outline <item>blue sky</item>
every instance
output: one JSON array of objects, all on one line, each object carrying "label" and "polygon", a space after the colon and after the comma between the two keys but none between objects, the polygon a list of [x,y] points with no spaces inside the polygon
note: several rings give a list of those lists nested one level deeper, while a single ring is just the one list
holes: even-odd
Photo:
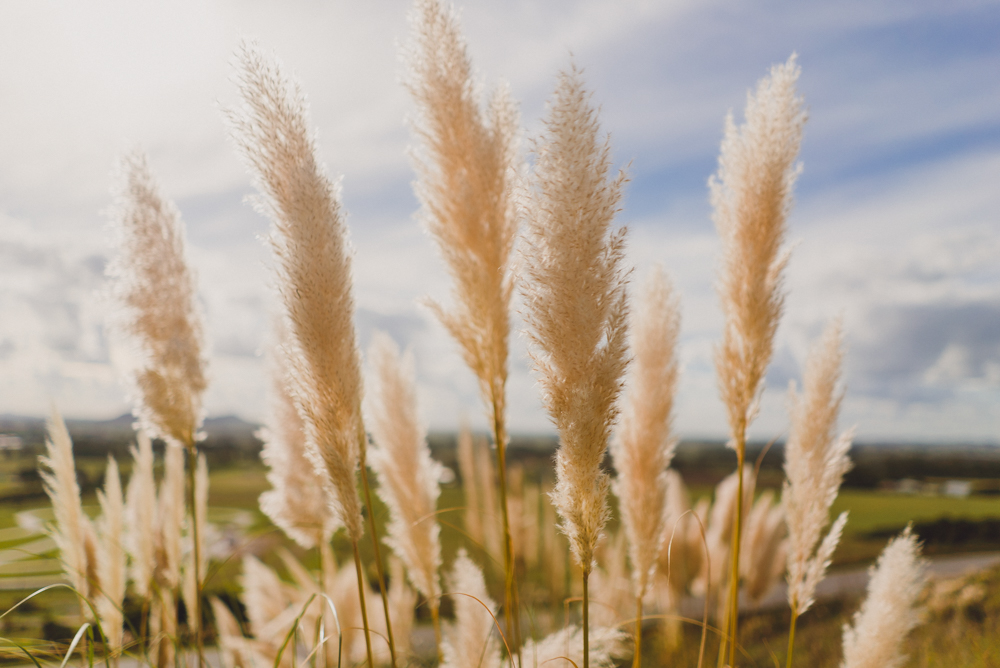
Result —
[{"label": "blue sky", "polygon": [[[747,91],[774,65],[797,53],[802,70],[800,89],[810,113],[789,236],[794,249],[787,277],[787,305],[755,435],[767,438],[785,433],[787,383],[798,378],[809,347],[830,317],[843,317],[847,339],[845,426],[856,425],[861,438],[1000,441],[1000,124],[1000,2],[619,2],[465,2],[459,6],[473,61],[487,89],[503,78],[520,102],[527,137],[536,134],[557,72],[572,61],[583,68],[618,161],[632,176],[620,222],[630,227],[630,256],[640,280],[655,262],[663,263],[683,297],[682,376],[676,426],[684,436],[722,436],[726,429],[710,359],[722,322],[713,287],[717,250],[705,183],[714,170],[724,115],[731,109],[739,119]],[[434,247],[415,221],[406,119],[412,108],[399,82],[408,2],[288,2],[64,3],[8,1],[0,10],[0,336],[0,413],[43,414],[52,400],[72,417],[110,417],[128,410],[104,335],[103,267],[110,253],[104,213],[114,156],[138,144],[149,150],[152,167],[185,216],[213,351],[208,411],[259,420],[266,402],[263,364],[268,304],[264,220],[243,203],[250,182],[226,137],[218,106],[235,101],[230,59],[241,35],[256,36],[299,79],[308,95],[323,157],[331,173],[342,175],[354,246],[359,331],[364,345],[374,328],[385,329],[416,353],[423,408],[432,427],[451,428],[463,414],[479,419],[476,386],[443,331],[415,301],[426,295],[445,299],[449,286]],[[550,429],[517,338],[510,387],[512,427],[520,432]]]}]

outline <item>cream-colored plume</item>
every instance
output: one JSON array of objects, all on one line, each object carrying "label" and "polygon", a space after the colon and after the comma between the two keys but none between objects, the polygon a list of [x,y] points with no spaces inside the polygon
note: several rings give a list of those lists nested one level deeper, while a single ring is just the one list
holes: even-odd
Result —
[{"label": "cream-colored plume", "polygon": [[521,166],[518,148],[519,115],[506,86],[497,87],[484,112],[480,107],[479,88],[474,82],[471,65],[454,10],[435,0],[416,0],[411,16],[412,43],[404,56],[409,70],[405,81],[418,109],[412,128],[420,143],[413,156],[417,178],[415,190],[423,206],[422,218],[438,245],[453,281],[453,306],[449,309],[431,301],[432,310],[459,345],[464,359],[477,377],[490,422],[506,446],[505,414],[510,302],[513,290],[511,259],[518,223],[512,188]]},{"label": "cream-colored plume", "polygon": [[851,429],[836,437],[836,424],[843,396],[839,386],[843,352],[839,321],[828,326],[818,346],[810,355],[804,377],[804,389],[801,395],[790,389],[791,429],[785,449],[785,482],[782,499],[789,531],[788,570],[788,601],[794,615],[802,614],[812,606],[815,589],[824,576],[847,519],[846,511],[836,520],[826,536],[821,539],[822,533],[829,522],[829,511],[836,497],[844,475],[852,466],[848,455],[853,436]]},{"label": "cream-colored plume", "polygon": [[397,654],[406,657],[412,652],[411,641],[415,619],[415,608],[418,598],[417,592],[406,583],[402,562],[397,559],[390,559],[390,568],[389,603]]},{"label": "cream-colored plume", "polygon": [[917,600],[926,582],[927,561],[920,557],[920,547],[909,526],[903,533],[890,541],[875,565],[869,571],[868,595],[860,610],[855,614],[852,625],[844,624],[842,668],[896,668],[904,664],[906,657],[902,650],[908,633],[920,623],[921,611],[917,606]]},{"label": "cream-colored plume", "polygon": [[307,455],[305,430],[289,389],[292,381],[286,356],[287,328],[278,319],[275,325],[276,345],[271,349],[269,362],[271,377],[268,415],[266,425],[259,434],[264,445],[260,456],[269,469],[267,479],[273,488],[261,494],[259,501],[260,508],[274,523],[301,546],[307,549],[329,541],[341,524],[333,511],[328,489],[324,483],[326,475],[320,475]]},{"label": "cream-colored plume", "polygon": [[[530,668],[568,668],[585,665],[583,658],[582,628],[575,626],[569,626],[538,641],[529,640],[522,650],[524,665]],[[625,650],[626,634],[616,627],[605,627],[591,626],[590,637],[589,665],[598,668],[610,668],[615,665],[614,658],[622,656]]]},{"label": "cream-colored plume", "polygon": [[495,668],[500,665],[500,644],[494,633],[496,629],[494,618],[491,614],[496,612],[496,604],[488,595],[482,572],[462,549],[453,565],[448,584],[453,594],[455,613],[455,623],[446,627],[442,645],[443,659],[442,668],[466,668],[477,666]]},{"label": "cream-colored plume", "polygon": [[436,505],[440,492],[441,465],[432,459],[426,439],[426,431],[418,412],[413,356],[408,352],[401,357],[398,347],[385,333],[375,332],[368,356],[371,372],[371,392],[367,408],[375,447],[371,448],[368,461],[379,478],[379,494],[389,508],[390,514],[386,542],[405,565],[409,579],[421,594],[429,600],[432,607],[439,605],[441,553],[440,530],[436,515]]},{"label": "cream-colored plume", "polygon": [[149,169],[145,154],[137,151],[122,156],[117,170],[112,219],[118,238],[118,254],[107,270],[113,281],[112,292],[121,309],[110,318],[113,330],[130,349],[121,355],[127,377],[132,385],[134,412],[141,425],[149,434],[188,447],[194,447],[203,418],[202,395],[206,387],[202,316],[196,302],[196,281],[186,259],[184,230],[178,209],[162,192]]},{"label": "cream-colored plume", "polygon": [[185,515],[184,494],[185,488],[184,451],[179,445],[169,444],[165,447],[164,462],[164,477],[160,484],[159,497],[158,528],[159,552],[157,573],[161,587],[174,590],[180,585],[183,536],[185,524]]},{"label": "cream-colored plume", "polygon": [[538,145],[535,176],[526,206],[527,224],[525,237],[523,290],[528,339],[546,410],[559,430],[560,445],[556,458],[557,483],[553,498],[577,561],[587,573],[592,569],[594,552],[609,514],[607,499],[609,477],[600,469],[617,411],[617,403],[627,362],[627,309],[624,229],[612,230],[612,220],[620,204],[625,176],[621,173],[612,178],[608,141],[599,139],[597,112],[591,106],[578,69],[561,74],[545,120],[545,132]]},{"label": "cream-colored plume", "polygon": [[775,502],[773,490],[765,490],[754,504],[747,517],[746,528],[741,546],[742,553],[740,563],[741,575],[743,579],[744,590],[750,602],[756,603],[769,593],[785,571],[788,544],[784,510],[780,503]]},{"label": "cream-colored plume", "polygon": [[671,430],[672,414],[678,371],[676,348],[680,323],[679,303],[662,268],[657,267],[647,280],[638,307],[633,309],[631,322],[633,361],[620,430],[612,445],[612,453],[618,476],[613,485],[628,543],[634,593],[639,598],[646,596],[656,568],[657,560],[666,532],[667,470],[672,460],[677,441]]},{"label": "cream-colored plume", "polygon": [[305,425],[307,448],[317,467],[329,474],[338,515],[354,542],[363,535],[361,506],[356,487],[356,475],[365,433],[360,411],[362,390],[359,353],[355,338],[350,249],[345,214],[341,207],[339,187],[330,180],[318,159],[314,134],[309,127],[305,97],[297,84],[284,75],[275,61],[265,56],[254,42],[244,42],[238,52],[237,79],[243,104],[226,112],[236,147],[249,167],[260,195],[256,206],[272,220],[271,244],[275,261],[276,284],[283,301],[290,338],[288,348],[292,394]]},{"label": "cream-colored plume", "polygon": [[795,88],[799,72],[794,54],[787,63],[772,68],[770,75],[759,82],[755,94],[748,94],[744,125],[737,127],[730,113],[726,120],[718,171],[709,183],[715,223],[722,242],[722,262],[719,293],[725,317],[723,340],[716,352],[716,368],[719,386],[733,437],[732,446],[742,448],[746,428],[753,419],[762,384],[773,350],[773,341],[783,307],[782,274],[789,255],[782,252],[787,218],[791,208],[793,184],[800,169],[795,165],[806,115]]},{"label": "cream-colored plume", "polygon": [[71,585],[82,597],[96,601],[102,588],[99,572],[96,536],[90,520],[83,512],[77,480],[71,439],[65,423],[54,405],[47,426],[46,455],[39,458],[44,488],[52,503],[55,523],[49,531],[58,548],[65,573]]},{"label": "cream-colored plume", "polygon": [[126,524],[127,528],[127,547],[131,557],[130,574],[135,592],[143,599],[151,598],[157,560],[157,540],[156,531],[159,524],[154,471],[154,457],[150,437],[141,429],[137,434],[137,445],[130,448],[134,463],[127,490]]},{"label": "cream-colored plume", "polygon": [[125,598],[127,578],[127,560],[124,542],[124,518],[125,510],[117,461],[109,456],[105,476],[104,489],[96,491],[102,515],[98,523],[99,537],[98,546],[99,560],[98,569],[103,595],[97,599],[96,604],[102,627],[110,647],[114,649],[121,647],[123,640],[123,624],[124,618],[122,608]]},{"label": "cream-colored plume", "polygon": [[480,545],[484,543],[483,523],[478,481],[476,476],[477,468],[473,437],[467,422],[463,420],[460,426],[460,430],[457,439],[457,456],[462,483],[462,490],[465,502],[464,527],[467,534],[472,541]]}]

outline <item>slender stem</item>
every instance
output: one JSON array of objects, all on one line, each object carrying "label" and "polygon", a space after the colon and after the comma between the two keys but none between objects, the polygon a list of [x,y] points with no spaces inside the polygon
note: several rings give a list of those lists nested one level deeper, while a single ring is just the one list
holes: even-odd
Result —
[{"label": "slender stem", "polygon": [[194,610],[189,611],[189,625],[194,624],[198,668],[205,664],[201,605],[202,589],[202,583],[200,571],[201,564],[200,543],[200,530],[198,518],[196,492],[197,448],[193,442],[187,444],[188,460],[187,474],[188,482],[188,500],[192,521],[193,557],[193,570],[195,582]]},{"label": "slender stem", "polygon": [[371,639],[365,599],[365,592],[366,584],[362,569],[361,560],[357,540],[353,540],[352,543],[357,575],[359,596],[361,611],[366,643],[367,656],[369,668],[375,668],[373,657]]},{"label": "slender stem", "polygon": [[642,597],[641,595],[636,598],[637,610],[635,632],[635,650],[633,660],[633,668],[640,668],[641,666],[642,617],[643,613]]},{"label": "slender stem", "polygon": [[443,665],[444,660],[442,650],[442,642],[440,618],[440,608],[439,599],[434,599],[431,605],[431,613],[436,645],[438,661],[439,665]]},{"label": "slender stem", "polygon": [[391,665],[395,668],[397,664],[396,659],[396,652],[390,617],[388,597],[378,536],[376,526],[374,508],[371,495],[366,462],[367,438],[362,428],[360,434],[360,466],[363,490],[365,495],[365,502],[368,509],[368,517],[372,539],[376,568],[386,624],[387,637],[390,651]]},{"label": "slender stem", "polygon": [[[334,560],[332,550],[329,543],[324,540],[321,530],[317,536],[317,543],[320,548],[321,563],[320,568],[320,590],[322,595],[327,595],[331,576],[334,572]],[[329,636],[331,631],[329,606],[326,600],[322,596],[320,600],[321,610],[321,621],[324,634]],[[332,668],[335,664],[333,659],[335,651],[333,643],[328,640],[322,656],[324,668]],[[342,634],[338,633],[338,637]]]},{"label": "slender stem", "polygon": [[583,612],[582,616],[583,632],[583,668],[589,668],[589,597],[588,582],[590,573],[589,569],[585,569],[582,576],[583,590]]},{"label": "slender stem", "polygon": [[506,435],[501,408],[494,391],[492,402],[494,440],[497,452],[499,490],[504,540],[505,574],[505,608],[507,615],[507,632],[513,639],[512,643],[516,650],[519,666],[521,662],[521,650],[520,613],[515,572],[514,550],[510,528],[507,497],[506,460]]},{"label": "slender stem", "polygon": [[729,625],[730,629],[729,664],[730,668],[736,668],[735,660],[736,652],[738,621],[739,563],[740,558],[744,487],[743,471],[745,458],[745,430],[737,442],[738,470],[738,495],[736,501],[736,512],[733,531],[731,569],[730,573],[729,592],[730,602]]},{"label": "slender stem", "polygon": [[796,629],[797,615],[793,608],[792,612],[789,637],[789,641],[786,665],[787,668],[792,668],[793,651],[795,632]]}]

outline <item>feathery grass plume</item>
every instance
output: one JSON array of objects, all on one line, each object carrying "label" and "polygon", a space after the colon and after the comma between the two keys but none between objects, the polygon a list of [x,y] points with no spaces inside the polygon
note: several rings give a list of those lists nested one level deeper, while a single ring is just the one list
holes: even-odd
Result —
[{"label": "feathery grass plume", "polygon": [[[193,615],[195,610],[201,610],[196,599],[199,595],[196,579],[197,573],[206,573],[208,565],[208,554],[206,536],[209,483],[209,474],[207,460],[203,452],[198,454],[195,481],[195,493],[194,516],[201,530],[196,535],[190,532],[187,538],[191,547],[185,555],[183,562],[183,584],[182,593],[188,615]],[[197,569],[194,567],[196,555],[198,559]],[[196,540],[198,544],[196,549],[194,544]]]},{"label": "feathery grass plume", "polygon": [[529,195],[523,290],[532,360],[542,389],[544,403],[561,436],[556,462],[557,482],[553,497],[577,561],[586,572],[592,568],[593,554],[609,514],[607,504],[608,476],[600,470],[612,424],[617,416],[617,402],[627,361],[627,310],[624,259],[625,229],[610,230],[622,194],[624,174],[609,180],[610,160],[608,142],[599,140],[597,112],[589,106],[580,71],[573,69],[560,75],[545,124],[546,131],[538,147],[534,189]]},{"label": "feathery grass plume", "polygon": [[269,663],[265,657],[255,650],[255,642],[244,637],[238,621],[226,605],[214,596],[210,601],[219,641],[219,648],[222,660],[222,665],[228,668],[255,668]]},{"label": "feathery grass plume", "polygon": [[781,577],[785,570],[788,543],[784,509],[780,503],[775,502],[773,490],[765,490],[753,505],[747,517],[745,537],[741,547],[743,551],[740,564],[746,596],[752,604],[756,604],[768,593]]},{"label": "feathery grass plume", "polygon": [[[242,99],[241,107],[226,112],[235,144],[250,169],[261,195],[257,201],[258,208],[273,221],[270,242],[274,253],[277,288],[281,296],[290,333],[288,349],[293,384],[290,388],[305,426],[307,451],[317,467],[328,474],[336,511],[355,547],[359,599],[365,630],[369,664],[373,664],[361,564],[357,544],[363,534],[363,521],[356,479],[366,437],[361,415],[362,386],[359,355],[353,321],[354,310],[348,234],[338,186],[330,180],[317,158],[317,147],[307,119],[305,96],[297,84],[284,76],[276,62],[266,57],[254,43],[245,41],[239,49],[237,81]],[[384,583],[377,539],[372,531],[380,583]],[[367,491],[364,469],[361,477]]]},{"label": "feathery grass plume", "polygon": [[[54,406],[47,424],[46,455],[39,457],[39,464],[46,469],[40,471],[46,493],[51,500],[55,521],[49,532],[58,548],[65,573],[70,583],[85,599],[96,600],[102,588],[100,579],[96,538],[91,521],[83,512],[72,447],[72,441],[65,424],[58,410]],[[84,605],[80,608],[89,617]]]},{"label": "feathery grass plume", "polygon": [[472,541],[481,546],[484,541],[483,524],[481,512],[481,503],[479,493],[479,485],[476,477],[477,469],[473,437],[467,422],[463,419],[461,423],[457,441],[457,458],[462,481],[462,490],[465,502],[464,527],[467,534]]},{"label": "feathery grass plume", "polygon": [[480,666],[484,668],[499,668],[501,659],[500,644],[494,634],[495,624],[491,611],[496,611],[496,604],[489,596],[481,570],[467,555],[464,550],[460,550],[452,568],[448,583],[453,595],[456,622],[445,629],[442,646],[443,654],[442,668],[466,668]]},{"label": "feathery grass plume", "polygon": [[580,71],[575,68],[560,74],[538,147],[533,186],[528,196],[523,291],[526,304],[525,318],[532,360],[542,389],[543,402],[561,437],[556,457],[557,480],[553,498],[574,556],[583,570],[584,604],[583,634],[584,668],[588,667],[588,613],[587,580],[594,565],[594,553],[609,515],[607,496],[610,478],[601,469],[627,363],[627,314],[624,228],[612,232],[611,225],[621,199],[625,174],[609,179],[610,151],[608,140],[599,140],[597,111],[589,106]]},{"label": "feathery grass plume", "polygon": [[458,343],[464,359],[477,378],[492,430],[497,453],[505,570],[505,609],[513,626],[513,644],[520,645],[517,587],[514,575],[514,550],[509,526],[506,483],[506,392],[510,306],[514,283],[511,260],[519,220],[512,191],[522,165],[519,153],[519,114],[506,86],[498,86],[484,110],[480,106],[480,91],[473,79],[471,64],[454,10],[438,0],[416,0],[411,16],[411,42],[406,54],[408,69],[407,84],[418,110],[412,127],[423,149],[414,153],[417,195],[422,204],[425,225],[437,242],[453,281],[453,305],[449,310],[436,302],[429,302],[434,313]]},{"label": "feathery grass plume", "polygon": [[305,430],[289,389],[292,380],[285,350],[288,333],[283,321],[276,320],[275,329],[276,345],[271,349],[269,361],[271,377],[268,415],[265,427],[258,434],[264,444],[260,457],[268,468],[267,479],[273,488],[260,495],[259,504],[262,511],[295,542],[307,549],[329,542],[341,524],[332,510],[324,475],[320,476],[307,454]]},{"label": "feathery grass plume", "polygon": [[121,307],[111,320],[114,331],[134,348],[126,373],[133,387],[134,412],[144,430],[151,435],[188,447],[195,445],[203,418],[202,395],[206,387],[202,315],[196,303],[196,280],[185,257],[185,237],[179,211],[164,195],[148,167],[146,157],[140,150],[123,155],[117,169],[112,219],[118,234],[118,255],[109,266],[108,275],[113,278],[112,292]]},{"label": "feathery grass plume", "polygon": [[438,572],[441,566],[440,528],[436,516],[436,506],[440,491],[441,465],[432,458],[426,439],[426,430],[419,415],[416,392],[416,384],[413,355],[408,351],[402,357],[396,343],[384,332],[375,332],[367,357],[372,368],[368,412],[375,447],[370,450],[369,462],[379,480],[379,494],[389,508],[390,518],[385,541],[405,565],[410,582],[429,601],[436,634],[440,634],[438,614],[441,590]]},{"label": "feathery grass plume", "polygon": [[156,568],[158,539],[156,533],[159,524],[154,473],[154,457],[151,441],[147,433],[141,430],[137,434],[137,447],[133,445],[130,449],[134,462],[132,472],[127,489],[126,508],[127,548],[131,557],[130,568],[130,575],[136,594],[141,598],[147,600],[151,598]]},{"label": "feathery grass plume", "polygon": [[98,523],[99,536],[98,547],[99,558],[98,569],[103,594],[95,603],[109,646],[116,651],[123,643],[123,613],[122,608],[125,598],[127,578],[127,560],[124,539],[124,520],[125,510],[118,467],[115,459],[109,455],[105,476],[104,489],[96,491],[102,515]]},{"label": "feathery grass plume", "polygon": [[[759,82],[755,94],[748,93],[744,124],[737,128],[730,113],[726,118],[717,174],[709,180],[715,223],[723,245],[722,265],[718,290],[725,318],[722,343],[716,350],[715,363],[721,397],[726,408],[731,435],[729,444],[737,451],[739,472],[743,468],[747,427],[755,417],[766,371],[773,352],[773,341],[783,308],[782,274],[789,254],[782,251],[787,217],[791,209],[793,184],[800,170],[795,164],[806,115],[795,88],[799,73],[794,54],[785,64],[772,67],[770,75]],[[740,507],[733,529],[730,580],[738,581],[742,511]],[[731,638],[737,638],[738,586],[732,586],[730,593]],[[735,665],[735,641],[729,648],[729,665]],[[737,495],[738,505],[742,505],[742,494]]]},{"label": "feathery grass plume", "polygon": [[418,598],[417,592],[406,583],[403,564],[400,560],[393,558],[390,562],[390,573],[389,602],[396,637],[397,651],[401,656],[407,656],[412,652],[411,639],[415,618],[415,608]]},{"label": "feathery grass plume", "polygon": [[[529,640],[523,649],[524,665],[529,668],[569,668],[585,664],[581,646],[582,628],[575,626],[568,626],[538,641]],[[620,629],[613,627],[595,627],[590,628],[590,639],[589,664],[598,668],[612,668],[615,664],[615,658],[622,656],[625,650],[625,635]]]},{"label": "feathery grass plume", "polygon": [[542,519],[543,566],[545,570],[546,580],[549,584],[551,592],[551,603],[556,606],[561,605],[566,594],[567,568],[569,557],[569,547],[564,536],[558,531],[558,519],[555,507],[551,501],[552,491],[551,485],[547,485],[543,496]]},{"label": "feathery grass plume", "polygon": [[612,453],[618,476],[612,487],[618,498],[622,521],[628,541],[628,552],[632,567],[632,583],[638,613],[636,617],[634,666],[641,665],[642,600],[648,593],[666,531],[667,470],[672,460],[677,439],[671,432],[672,411],[678,375],[676,348],[680,324],[679,303],[662,268],[658,266],[647,280],[638,308],[633,310],[631,322],[633,359],[630,386],[619,432],[612,444]]},{"label": "feathery grass plume", "polygon": [[236,147],[251,171],[260,194],[255,206],[273,222],[269,241],[274,253],[276,283],[283,302],[290,335],[287,346],[292,395],[305,425],[307,448],[317,467],[329,474],[339,517],[347,528],[351,540],[359,540],[363,533],[360,502],[356,489],[360,439],[363,432],[360,410],[361,390],[360,360],[353,322],[354,306],[346,216],[341,207],[339,185],[331,181],[318,161],[314,134],[309,128],[305,97],[297,83],[286,78],[275,61],[267,58],[255,43],[244,41],[239,49],[237,78],[243,105],[226,113]]},{"label": "feathery grass plume", "polygon": [[160,557],[157,570],[160,578],[159,585],[172,590],[180,586],[182,549],[185,520],[184,493],[185,486],[184,465],[184,452],[179,445],[167,444],[164,450],[164,475],[160,485],[157,520],[159,520],[158,533]]},{"label": "feathery grass plume", "polygon": [[891,540],[876,563],[869,571],[868,595],[860,610],[855,614],[852,625],[845,624],[843,634],[843,656],[842,668],[895,668],[904,664],[906,658],[902,651],[907,634],[920,623],[921,612],[915,604],[925,584],[927,564],[920,556],[920,546],[909,525],[903,533]]},{"label": "feathery grass plume", "polygon": [[836,497],[844,475],[852,466],[848,455],[853,436],[851,429],[836,437],[836,424],[843,396],[839,385],[843,353],[840,323],[835,321],[827,327],[819,344],[809,357],[804,378],[804,389],[802,395],[790,388],[791,430],[785,449],[785,467],[786,478],[782,498],[789,530],[788,573],[788,598],[793,620],[812,606],[816,587],[825,574],[847,518],[846,511],[836,520],[826,536],[820,539],[829,521],[829,511]]}]

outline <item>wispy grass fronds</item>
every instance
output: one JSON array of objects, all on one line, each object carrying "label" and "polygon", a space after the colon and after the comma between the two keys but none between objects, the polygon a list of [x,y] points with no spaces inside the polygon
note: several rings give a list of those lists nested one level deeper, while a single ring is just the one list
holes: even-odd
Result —
[{"label": "wispy grass fronds", "polygon": [[785,447],[785,482],[782,499],[788,524],[790,547],[788,554],[788,600],[794,617],[803,613],[813,605],[816,586],[823,578],[847,518],[846,510],[835,522],[824,539],[822,533],[829,523],[829,510],[835,500],[844,475],[852,466],[848,455],[853,435],[852,430],[836,436],[836,424],[843,396],[839,384],[843,354],[841,329],[838,321],[828,326],[819,344],[808,359],[802,395],[790,389],[791,417],[791,431]]},{"label": "wispy grass fronds", "polygon": [[46,452],[39,460],[45,490],[51,501],[56,522],[49,531],[58,548],[65,573],[71,584],[84,598],[97,601],[102,587],[99,574],[97,541],[93,526],[82,509],[72,448],[72,441],[65,424],[57,409],[53,406],[47,425]]},{"label": "wispy grass fronds", "polygon": [[520,169],[518,146],[519,115],[505,85],[498,88],[484,110],[480,108],[479,87],[474,83],[471,65],[454,10],[437,0],[416,0],[411,16],[412,43],[405,55],[409,73],[405,81],[418,108],[413,127],[420,144],[413,156],[418,178],[415,187],[423,207],[423,219],[442,252],[453,281],[453,305],[448,309],[435,302],[430,303],[435,313],[460,346],[465,361],[478,377],[491,422],[504,425],[510,303],[513,292],[511,258],[518,225],[512,185]]},{"label": "wispy grass fronds", "polygon": [[411,13],[411,43],[405,55],[409,73],[405,80],[418,109],[412,126],[420,144],[413,156],[417,175],[415,190],[423,206],[422,218],[438,245],[452,279],[453,304],[447,308],[436,302],[429,302],[434,314],[458,343],[465,362],[477,377],[496,446],[505,571],[505,605],[515,645],[520,643],[517,585],[514,575],[514,552],[507,507],[506,462],[506,389],[510,306],[514,284],[511,261],[518,225],[513,186],[522,168],[519,150],[519,114],[506,86],[498,87],[483,110],[480,105],[480,91],[473,79],[472,68],[455,11],[438,0],[417,0]]},{"label": "wispy grass fronds", "polygon": [[495,623],[491,611],[496,612],[496,604],[489,596],[481,571],[462,549],[454,562],[448,584],[454,594],[455,622],[445,629],[442,650],[443,655],[442,668],[467,668],[471,666],[498,667],[500,663],[500,644],[495,635]]},{"label": "wispy grass fronds", "polygon": [[[722,264],[718,290],[725,318],[723,339],[716,351],[715,364],[721,396],[727,412],[731,437],[729,443],[738,453],[738,471],[742,471],[745,455],[746,429],[756,416],[765,373],[773,352],[773,342],[783,308],[782,275],[789,255],[782,251],[788,215],[792,204],[792,189],[799,170],[795,164],[806,117],[801,98],[795,94],[799,71],[794,54],[785,64],[772,67],[770,75],[759,81],[755,94],[748,93],[744,125],[737,127],[731,114],[727,115],[717,174],[709,180],[715,223],[722,242]],[[737,639],[738,586],[743,494],[737,494],[738,516],[733,528],[729,614],[732,620],[730,637]],[[729,664],[736,664],[735,642],[730,644]]]},{"label": "wispy grass fronds", "polygon": [[[308,122],[305,97],[298,85],[283,74],[274,59],[266,57],[254,43],[244,41],[237,55],[237,80],[243,104],[226,112],[235,144],[250,169],[260,194],[256,206],[273,221],[270,242],[274,255],[277,290],[281,295],[290,336],[287,348],[293,383],[290,389],[305,426],[307,451],[317,467],[328,474],[336,513],[345,527],[355,550],[359,602],[362,612],[369,665],[373,663],[362,569],[357,545],[363,534],[362,506],[355,482],[367,440],[361,414],[362,387],[359,355],[353,321],[354,305],[348,232],[338,185],[331,181],[318,159],[316,143]],[[370,512],[380,583],[384,582],[373,518]],[[367,479],[362,469],[362,481],[367,492]]]},{"label": "wispy grass fronds", "polygon": [[113,279],[113,294],[121,308],[110,320],[115,332],[132,346],[131,354],[123,356],[129,365],[125,371],[132,386],[135,415],[148,433],[187,447],[194,447],[203,418],[202,395],[206,387],[202,316],[196,302],[196,280],[186,259],[185,238],[179,210],[162,192],[147,164],[146,156],[140,150],[122,156],[117,169],[112,220],[118,236],[118,254],[109,266],[108,273]]},{"label": "wispy grass fronds", "polygon": [[[528,641],[522,652],[525,667],[540,668],[581,666],[586,664],[581,647],[582,628],[576,626],[569,626],[538,641]],[[590,665],[600,668],[610,668],[615,665],[615,658],[622,656],[625,651],[626,636],[620,629],[613,627],[595,627],[590,629],[590,648],[588,660]]]},{"label": "wispy grass fronds", "polygon": [[260,457],[268,467],[267,479],[273,488],[261,494],[259,501],[260,508],[271,520],[299,545],[307,549],[329,541],[341,524],[333,511],[328,489],[324,483],[326,476],[319,474],[307,454],[305,429],[289,389],[292,381],[286,355],[287,329],[279,319],[275,328],[276,345],[271,349],[269,361],[271,378],[268,415],[265,427],[258,433],[264,444]]},{"label": "wispy grass fronds", "polygon": [[105,474],[104,489],[96,491],[102,514],[98,524],[99,537],[98,546],[99,559],[98,570],[103,594],[95,603],[109,647],[116,650],[123,645],[123,608],[127,582],[127,555],[124,542],[124,522],[125,508],[117,460],[109,456]]},{"label": "wispy grass fronds", "polygon": [[462,420],[457,438],[457,456],[462,483],[462,489],[465,503],[464,522],[464,528],[470,539],[481,546],[484,542],[483,521],[477,476],[476,457],[472,433],[467,422]]},{"label": "wispy grass fronds", "polygon": [[132,446],[130,450],[134,462],[127,490],[126,524],[127,528],[127,545],[130,559],[130,576],[136,594],[143,599],[150,599],[156,570],[158,541],[156,531],[159,524],[154,471],[154,457],[151,441],[147,433],[141,430],[137,434],[137,446]]},{"label": "wispy grass fronds", "polygon": [[610,144],[599,138],[597,111],[591,107],[578,69],[560,74],[545,122],[545,132],[538,145],[534,184],[528,196],[523,290],[526,304],[526,322],[532,360],[541,386],[545,408],[559,430],[560,444],[556,460],[557,483],[553,498],[577,561],[587,573],[593,566],[594,552],[609,514],[607,503],[608,477],[600,468],[617,411],[617,402],[627,361],[627,314],[624,228],[612,231],[612,222],[622,196],[625,174],[611,178]]},{"label": "wispy grass fronds", "polygon": [[742,447],[746,428],[753,418],[762,384],[773,350],[773,341],[783,308],[782,274],[789,255],[783,251],[787,218],[792,205],[792,189],[800,168],[795,163],[806,118],[802,99],[795,94],[799,71],[794,54],[787,63],[772,68],[770,75],[759,82],[755,94],[748,94],[744,125],[736,126],[731,114],[726,118],[718,171],[709,181],[715,223],[722,242],[722,264],[720,274],[719,293],[725,317],[723,340],[716,352],[716,371],[731,430],[733,447]]},{"label": "wispy grass fronds", "polygon": [[159,551],[158,572],[160,579],[160,585],[172,590],[177,589],[181,582],[181,565],[185,516],[184,495],[185,485],[184,462],[184,452],[179,445],[168,444],[165,448],[164,457],[164,475],[160,485],[159,496],[159,511],[157,517],[159,521]]},{"label": "wispy grass fronds", "polygon": [[775,502],[773,490],[765,490],[753,505],[748,514],[740,564],[746,596],[751,603],[759,602],[780,579],[785,570],[788,543],[784,509],[780,503]]},{"label": "wispy grass fronds", "polygon": [[667,470],[672,460],[678,438],[671,432],[672,413],[678,373],[676,349],[680,323],[679,304],[662,269],[658,266],[647,280],[638,305],[633,311],[631,324],[633,360],[629,385],[619,433],[611,447],[618,476],[613,487],[617,497],[632,567],[633,590],[637,598],[642,599],[648,592],[666,532]]},{"label": "wispy grass fronds", "polygon": [[275,261],[276,285],[283,302],[290,335],[288,345],[292,394],[305,425],[309,453],[330,477],[338,513],[354,542],[363,535],[361,506],[355,486],[363,431],[360,410],[361,390],[360,359],[355,337],[350,252],[346,219],[340,200],[339,186],[330,180],[318,159],[314,134],[309,127],[305,97],[297,83],[286,77],[273,59],[266,57],[254,42],[243,42],[237,56],[237,80],[243,104],[226,112],[236,146],[251,172],[260,194],[255,205],[273,221],[270,241]]},{"label": "wispy grass fronds", "polygon": [[415,621],[415,608],[418,598],[417,592],[406,583],[402,562],[397,559],[390,559],[390,570],[389,605],[393,622],[397,653],[401,656],[408,656],[411,652],[411,638]]},{"label": "wispy grass fronds", "polygon": [[916,604],[926,580],[926,561],[920,557],[920,547],[909,526],[903,533],[890,541],[875,565],[870,569],[867,597],[860,610],[855,614],[852,625],[844,625],[842,668],[896,668],[903,665],[906,659],[903,650],[907,634],[920,623],[921,613]]},{"label": "wispy grass fronds", "polygon": [[402,355],[393,340],[385,333],[375,332],[367,358],[371,367],[371,389],[368,413],[375,447],[370,450],[369,462],[378,477],[380,494],[390,511],[386,542],[405,565],[409,579],[420,593],[429,600],[437,632],[437,614],[441,592],[439,573],[442,559],[441,554],[440,529],[436,517],[436,506],[440,491],[441,465],[432,458],[426,439],[426,429],[419,415],[414,364],[412,353]]}]

